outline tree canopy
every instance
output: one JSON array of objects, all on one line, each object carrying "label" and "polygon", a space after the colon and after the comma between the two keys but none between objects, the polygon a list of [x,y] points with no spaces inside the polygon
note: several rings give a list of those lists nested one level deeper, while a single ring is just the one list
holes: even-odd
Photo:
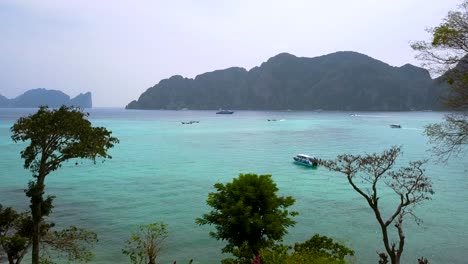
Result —
[{"label": "tree canopy", "polygon": [[422,61],[423,66],[429,69],[435,74],[442,75],[453,69],[462,62],[461,64],[465,65],[468,60],[465,55],[468,53],[468,0],[463,0],[461,4],[457,10],[449,12],[440,25],[427,29],[427,32],[431,35],[431,39],[427,41],[417,41],[412,43],[411,45],[414,50],[418,52],[416,57]]},{"label": "tree canopy", "polygon": [[275,264],[342,264],[346,263],[345,258],[347,256],[354,256],[354,251],[345,246],[333,241],[330,237],[318,235],[317,233],[308,240],[302,243],[295,243],[294,247],[281,245],[277,245],[270,248],[262,249],[260,254],[262,263]]},{"label": "tree canopy", "polygon": [[213,210],[195,221],[200,225],[215,225],[216,231],[209,234],[219,240],[224,240],[228,243],[221,251],[231,253],[240,258],[245,258],[250,260],[254,255],[258,255],[260,249],[271,245],[276,241],[280,241],[287,232],[287,228],[296,224],[291,217],[297,215],[297,212],[286,210],[296,202],[291,196],[284,197],[277,195],[278,188],[271,178],[272,175],[240,174],[238,178],[233,179],[231,183],[224,184],[218,183],[214,185],[216,192],[209,193],[207,203]]},{"label": "tree canopy", "polygon": [[117,138],[111,136],[111,132],[103,127],[92,127],[90,121],[86,119],[89,115],[78,108],[63,106],[57,109],[50,109],[46,106],[41,106],[37,112],[26,117],[20,117],[11,128],[12,134],[12,138],[15,142],[22,141],[27,141],[31,143],[21,153],[21,157],[25,160],[24,167],[32,171],[34,176],[40,180],[49,173],[59,168],[64,161],[75,158],[82,158],[95,160],[97,157],[108,158],[112,158],[106,151],[114,146],[118,142]]}]

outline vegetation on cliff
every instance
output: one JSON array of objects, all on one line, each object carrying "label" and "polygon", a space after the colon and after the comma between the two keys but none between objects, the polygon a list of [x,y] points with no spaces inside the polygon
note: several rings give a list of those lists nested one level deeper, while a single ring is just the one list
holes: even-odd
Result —
[{"label": "vegetation on cliff", "polygon": [[357,110],[394,111],[436,109],[441,108],[438,98],[445,93],[446,87],[444,83],[434,81],[427,70],[409,64],[399,67],[393,67],[385,63],[356,52],[339,52],[312,58],[298,57],[285,53],[278,54],[261,65],[250,70],[235,67],[202,74],[193,79],[186,78],[177,75],[161,81],[143,93],[139,99],[128,104],[126,109],[211,109],[280,110],[312,110],[316,109],[333,110]]}]

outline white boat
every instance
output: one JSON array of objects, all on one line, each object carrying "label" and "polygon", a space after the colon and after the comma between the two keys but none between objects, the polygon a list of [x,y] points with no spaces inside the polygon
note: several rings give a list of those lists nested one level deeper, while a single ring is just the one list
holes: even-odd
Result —
[{"label": "white boat", "polygon": [[292,158],[294,159],[294,160],[296,164],[297,164],[310,167],[315,167],[319,164],[318,163],[319,160],[315,157],[303,154],[298,154]]}]

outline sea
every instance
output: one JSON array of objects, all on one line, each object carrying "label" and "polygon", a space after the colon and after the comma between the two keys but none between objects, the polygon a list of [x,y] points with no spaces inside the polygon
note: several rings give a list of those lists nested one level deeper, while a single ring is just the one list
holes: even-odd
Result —
[{"label": "sea", "polygon": [[[354,191],[344,176],[321,167],[314,169],[294,164],[292,157],[298,153],[313,155],[322,159],[334,159],[342,153],[361,154],[379,153],[393,146],[402,146],[402,154],[397,161],[396,168],[403,166],[414,160],[426,160],[425,173],[432,181],[435,193],[431,199],[416,207],[414,212],[421,222],[408,215],[404,223],[406,241],[401,263],[417,263],[417,259],[423,256],[433,263],[465,263],[468,249],[468,165],[466,155],[452,156],[447,163],[440,163],[430,150],[431,146],[423,132],[426,125],[442,121],[445,113],[437,112],[340,112],[318,111],[236,111],[231,115],[218,115],[213,111],[198,111],[128,110],[116,108],[88,108],[90,122],[95,126],[104,126],[114,134],[121,142],[109,151],[113,158],[105,161],[72,160],[46,177],[46,194],[55,196],[53,212],[48,220],[55,222],[58,229],[73,225],[89,229],[97,233],[100,240],[93,250],[95,255],[91,263],[129,263],[129,259],[121,252],[125,242],[141,223],[163,222],[168,225],[169,234],[157,263],[187,263],[191,259],[196,263],[218,263],[229,255],[220,253],[225,242],[210,237],[209,232],[215,230],[213,226],[198,226],[194,220],[211,210],[205,203],[209,193],[215,191],[213,184],[227,183],[242,173],[270,174],[278,187],[278,195],[295,197],[296,203],[290,208],[300,213],[295,218],[297,224],[289,229],[282,243],[291,245],[307,240],[315,234],[328,236],[354,250],[356,255],[348,260],[352,263],[378,263],[377,252],[384,252],[380,229],[372,212],[365,200]],[[32,113],[36,109],[0,109],[0,202],[4,207],[11,206],[20,211],[28,209],[29,202],[23,191],[32,177],[31,172],[24,168],[20,153],[27,143],[13,143],[10,128],[18,118]],[[383,216],[388,217],[395,209],[399,198],[383,183],[378,186]],[[392,238],[396,236],[396,228],[390,227]],[[390,128],[390,124],[400,124],[402,128]],[[187,121],[200,121],[192,124],[181,124]]]}]

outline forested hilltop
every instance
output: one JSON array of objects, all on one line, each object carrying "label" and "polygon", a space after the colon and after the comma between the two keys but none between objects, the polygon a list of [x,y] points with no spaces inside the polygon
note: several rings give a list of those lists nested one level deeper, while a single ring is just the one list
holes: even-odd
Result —
[{"label": "forested hilltop", "polygon": [[427,70],[409,64],[399,67],[394,67],[363,54],[345,51],[312,58],[299,57],[286,53],[279,54],[249,71],[243,68],[235,67],[201,74],[192,79],[177,75],[163,80],[143,93],[140,97],[127,105],[126,109],[207,109],[270,110],[312,110],[316,109],[333,110],[405,111],[410,110],[442,109],[439,97],[447,91],[446,83],[434,81]]},{"label": "forested hilltop", "polygon": [[92,97],[91,92],[81,93],[72,99],[71,97],[61,91],[57,90],[50,90],[43,88],[38,88],[36,89],[29,90],[13,99],[9,99],[1,95],[0,96],[0,108],[36,108],[40,106],[48,106],[53,108],[57,108],[63,105],[68,105],[83,108],[92,108]]}]

